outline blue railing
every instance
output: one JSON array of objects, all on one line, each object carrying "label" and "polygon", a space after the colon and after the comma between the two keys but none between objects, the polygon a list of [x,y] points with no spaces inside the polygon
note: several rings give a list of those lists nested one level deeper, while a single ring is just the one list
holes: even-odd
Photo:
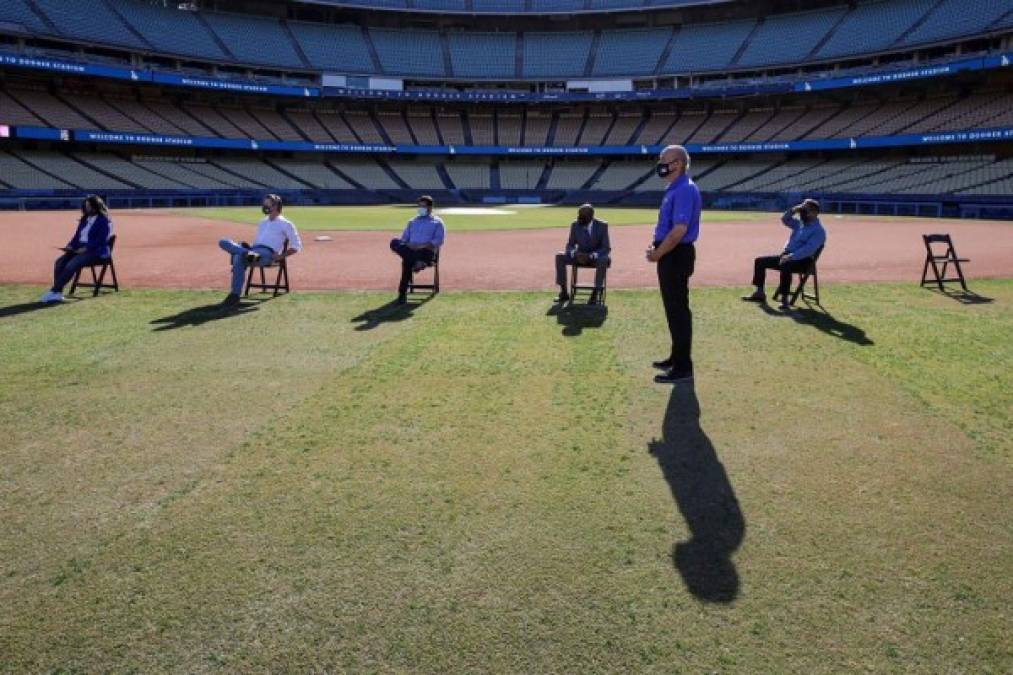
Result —
[{"label": "blue railing", "polygon": [[[56,141],[124,145],[340,154],[464,155],[475,156],[648,156],[657,154],[662,149],[661,145],[525,147],[473,145],[403,145],[316,143],[307,141],[289,141],[179,136],[94,130],[65,130],[43,127],[18,126],[13,129],[15,138]],[[966,143],[999,142],[1013,140],[1013,127],[944,131],[902,135],[754,143],[700,144],[689,143],[685,146],[690,153],[711,154],[787,153],[805,151],[846,151],[876,148],[929,146]]]},{"label": "blue railing", "polygon": [[522,92],[500,91],[386,90],[345,87],[327,87],[264,83],[260,81],[188,75],[149,69],[136,69],[62,59],[29,56],[0,51],[0,67],[28,69],[140,82],[150,82],[178,87],[238,93],[305,98],[330,97],[352,99],[424,102],[505,103],[605,102],[670,100],[786,93],[801,93],[853,87],[866,87],[922,79],[944,77],[963,72],[989,70],[1007,67],[1013,62],[1013,52],[958,59],[933,65],[896,69],[868,71],[842,77],[795,77],[763,82],[746,82],[738,84],[613,92]]}]

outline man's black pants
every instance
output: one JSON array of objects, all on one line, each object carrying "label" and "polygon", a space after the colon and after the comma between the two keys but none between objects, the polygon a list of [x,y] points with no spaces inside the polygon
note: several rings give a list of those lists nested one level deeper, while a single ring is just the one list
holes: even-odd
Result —
[{"label": "man's black pants", "polygon": [[660,259],[657,265],[658,279],[672,343],[671,355],[672,369],[678,372],[691,372],[693,368],[691,358],[692,336],[692,317],[689,305],[689,280],[695,269],[695,248],[693,244],[680,244]]},{"label": "man's black pants", "polygon": [[398,239],[393,239],[390,243],[390,247],[402,260],[402,272],[398,290],[399,295],[407,292],[408,285],[412,274],[412,269],[416,262],[424,262],[427,266],[432,265],[435,259],[435,251],[430,249],[412,249]]},{"label": "man's black pants", "polygon": [[763,287],[765,280],[766,269],[775,269],[780,271],[779,285],[776,294],[785,295],[790,291],[792,273],[802,273],[808,268],[811,258],[806,258],[798,260],[789,260],[782,266],[779,255],[757,257],[754,262],[753,286]]}]

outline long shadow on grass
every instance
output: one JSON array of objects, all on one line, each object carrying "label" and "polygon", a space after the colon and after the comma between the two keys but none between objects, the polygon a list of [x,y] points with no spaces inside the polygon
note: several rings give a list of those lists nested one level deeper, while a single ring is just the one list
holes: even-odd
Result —
[{"label": "long shadow on grass", "polygon": [[563,305],[557,304],[552,306],[545,315],[550,316],[555,316],[559,324],[563,326],[562,335],[569,337],[579,336],[585,329],[601,328],[608,315],[607,307],[603,305],[591,305],[575,303],[570,303]]},{"label": "long shadow on grass", "polygon": [[37,302],[25,303],[3,307],[0,307],[0,318],[4,318],[37,311],[55,308],[73,302],[79,302],[80,298],[71,299],[67,298],[63,303],[43,303]]},{"label": "long shadow on grass", "polygon": [[776,311],[764,303],[759,305],[767,315],[786,316],[800,324],[812,326],[827,334],[853,343],[862,346],[870,346],[874,344],[862,328],[839,320],[822,308],[815,309],[811,306],[790,309],[783,312]]},{"label": "long shadow on grass", "polygon": [[958,291],[949,289],[945,289],[941,291],[934,288],[929,288],[929,290],[942,296],[956,301],[962,304],[986,304],[994,302],[994,298],[980,295],[972,291]]},{"label": "long shadow on grass", "polygon": [[150,325],[157,326],[152,330],[163,331],[177,329],[189,326],[199,326],[210,322],[237,317],[257,311],[261,303],[266,302],[266,298],[253,301],[244,301],[239,304],[229,306],[218,303],[188,309],[176,314],[151,321]]},{"label": "long shadow on grass", "polygon": [[352,323],[358,323],[354,330],[361,331],[372,330],[385,323],[399,322],[410,318],[416,310],[432,299],[433,295],[427,295],[419,299],[411,298],[404,304],[399,304],[396,300],[388,302],[381,306],[367,311],[351,319]]},{"label": "long shadow on grass", "polygon": [[676,543],[673,553],[673,561],[688,590],[700,600],[717,603],[731,603],[739,594],[740,580],[731,557],[745,538],[746,523],[732,485],[712,443],[699,424],[700,407],[692,384],[678,384],[673,387],[663,423],[663,438],[648,443],[648,450],[655,457],[670,488],[678,508],[686,522],[691,534],[690,540]]}]

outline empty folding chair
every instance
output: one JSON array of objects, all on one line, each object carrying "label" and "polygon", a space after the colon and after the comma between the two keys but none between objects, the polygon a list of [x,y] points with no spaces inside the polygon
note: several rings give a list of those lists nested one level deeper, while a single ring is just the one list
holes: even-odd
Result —
[{"label": "empty folding chair", "polygon": [[[926,257],[920,284],[922,287],[931,282],[927,277],[930,266],[934,274],[935,281],[940,291],[944,291],[944,283],[951,282],[959,282],[964,291],[968,291],[961,266],[961,262],[969,262],[971,260],[957,257],[950,234],[931,234],[922,236],[926,250]],[[932,244],[946,244],[946,250],[941,254],[937,254]],[[955,268],[957,277],[946,277],[950,264]]]}]

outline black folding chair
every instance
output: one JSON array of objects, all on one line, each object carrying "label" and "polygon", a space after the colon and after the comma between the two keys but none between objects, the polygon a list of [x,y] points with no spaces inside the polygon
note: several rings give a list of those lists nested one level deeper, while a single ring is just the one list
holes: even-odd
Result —
[{"label": "black folding chair", "polygon": [[[821,307],[818,280],[817,262],[822,252],[824,247],[820,246],[814,254],[809,258],[808,263],[802,271],[793,272],[799,276],[799,282],[794,291],[789,291],[789,305],[794,306],[800,296],[806,301],[812,302]],[[813,284],[813,294],[805,293],[806,285],[810,278],[812,278]],[[780,293],[775,293],[774,298],[776,300],[780,298]]]},{"label": "black folding chair", "polygon": [[[926,250],[926,257],[920,284],[922,287],[933,281],[926,279],[930,266],[935,276],[935,281],[940,291],[944,291],[944,283],[951,282],[959,282],[964,291],[968,291],[961,266],[961,262],[969,262],[971,260],[957,257],[950,234],[931,234],[922,236]],[[945,252],[937,255],[932,244],[946,244]],[[953,265],[957,272],[957,277],[947,277],[948,265]]]},{"label": "black folding chair", "polygon": [[[110,253],[109,257],[100,260],[90,265],[80,268],[75,275],[68,295],[73,296],[77,288],[93,288],[93,297],[98,295],[103,288],[111,289],[117,293],[119,289],[118,282],[112,257],[112,253],[116,242],[116,235],[112,235],[108,241]],[[89,283],[80,281],[83,270],[89,269],[93,280]],[[107,271],[111,274],[112,283],[105,283],[104,281]],[[99,268],[97,274],[95,268]]]},{"label": "black folding chair", "polygon": [[[289,242],[286,238],[282,249],[283,255],[280,259],[265,266],[253,265],[249,266],[244,296],[248,296],[251,289],[256,289],[262,292],[272,292],[274,297],[281,293],[289,293],[290,289],[287,262],[287,256],[283,254],[288,251]],[[277,274],[273,283],[268,282],[265,272],[266,268],[277,268]],[[255,271],[259,271],[259,282],[253,282]]]},{"label": "black folding chair", "polygon": [[411,294],[421,291],[429,291],[433,295],[440,293],[440,272],[439,268],[440,260],[440,251],[438,248],[435,253],[433,262],[427,266],[433,269],[433,282],[428,284],[420,283],[416,283],[414,269],[410,271],[407,293]]},{"label": "black folding chair", "polygon": [[580,285],[578,282],[578,272],[579,268],[584,268],[591,269],[596,271],[597,266],[596,263],[589,263],[581,264],[574,260],[571,265],[570,292],[570,296],[575,300],[579,291],[586,291],[592,294],[596,291],[599,291],[599,301],[604,306],[606,302],[607,286],[607,271],[611,266],[612,261],[610,257],[607,263],[605,275],[603,277],[602,286],[600,289],[593,285]]}]

